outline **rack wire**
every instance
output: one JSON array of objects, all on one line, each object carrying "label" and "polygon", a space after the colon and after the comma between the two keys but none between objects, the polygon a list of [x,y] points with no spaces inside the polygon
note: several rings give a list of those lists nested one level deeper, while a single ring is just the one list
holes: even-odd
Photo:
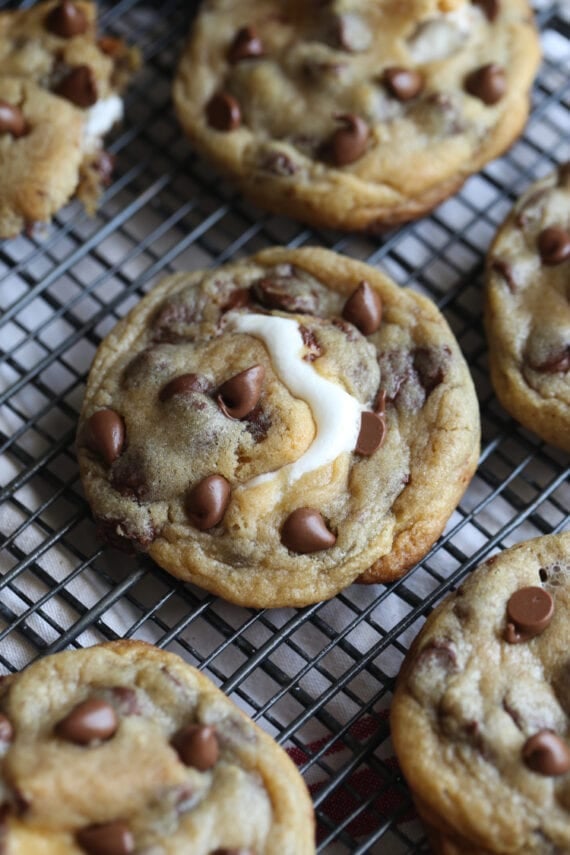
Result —
[{"label": "rack wire", "polygon": [[[140,638],[170,649],[202,669],[286,748],[306,776],[317,811],[319,853],[398,853],[427,852],[425,839],[391,749],[388,714],[394,681],[407,648],[434,604],[489,554],[527,538],[568,528],[570,516],[568,456],[546,445],[507,416],[495,400],[488,379],[486,348],[481,322],[482,265],[486,246],[518,194],[532,181],[570,157],[570,8],[546,2],[536,6],[545,60],[534,89],[532,116],[522,140],[428,217],[380,238],[316,231],[252,208],[192,153],[173,115],[170,99],[172,73],[196,4],[181,0],[158,3],[122,0],[101,5],[101,28],[140,44],[145,61],[127,96],[124,129],[116,134],[109,148],[117,158],[116,177],[91,220],[75,202],[65,208],[46,231],[0,243],[0,539],[0,673],[15,671],[42,654],[122,637]],[[145,557],[127,558],[99,545],[81,487],[74,452],[74,433],[89,366],[100,340],[161,274],[219,264],[276,243],[291,246],[319,244],[381,266],[401,284],[430,294],[446,315],[470,364],[481,404],[484,442],[478,471],[440,541],[410,574],[391,586],[353,586],[332,601],[305,608],[256,611],[235,607],[171,578]],[[0,8],[26,7],[31,3],[0,2]]]}]

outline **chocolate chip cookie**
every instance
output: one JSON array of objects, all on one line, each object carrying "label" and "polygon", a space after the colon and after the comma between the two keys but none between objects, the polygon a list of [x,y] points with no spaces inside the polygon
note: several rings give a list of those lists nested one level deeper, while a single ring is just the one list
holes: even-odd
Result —
[{"label": "chocolate chip cookie", "polygon": [[560,166],[554,173],[532,185],[519,200],[500,229],[488,254],[486,280],[486,320],[491,376],[496,393],[504,408],[523,425],[554,445],[570,452],[570,162]]},{"label": "chocolate chip cookie", "polygon": [[310,855],[315,852],[313,809],[305,784],[286,753],[218,690],[205,676],[178,657],[141,642],[120,641],[46,657],[0,683],[0,838],[6,855],[45,853],[68,855],[238,855]]},{"label": "chocolate chip cookie", "polygon": [[37,222],[46,222],[75,194],[92,210],[102,187],[112,173],[112,157],[103,151],[102,138],[123,115],[123,106],[120,94],[138,62],[138,54],[118,39],[108,37],[96,38],[96,4],[56,0],[20,10],[0,12],[0,207],[0,237],[11,237]]},{"label": "chocolate chip cookie", "polygon": [[435,852],[450,855],[485,855],[504,852],[513,855],[551,855],[570,852],[570,532],[530,540],[491,558],[432,613],[410,651],[397,683],[391,714],[393,742],[420,814],[428,827]]},{"label": "chocolate chip cookie", "polygon": [[475,469],[479,445],[479,413],[470,375],[452,333],[434,304],[416,293],[399,288],[375,268],[321,249],[288,250],[276,248],[211,271],[172,275],[156,286],[100,346],[90,374],[78,431],[77,449],[84,489],[102,534],[114,545],[146,550],[166,570],[234,602],[256,607],[309,604],[332,596],[363,574],[366,581],[393,580],[421,558],[440,534]]},{"label": "chocolate chip cookie", "polygon": [[415,0],[403,3],[368,0],[326,0],[316,3],[276,0],[208,0],[198,14],[173,87],[175,106],[184,130],[198,151],[237,182],[243,193],[259,205],[317,226],[374,230],[420,217],[458,189],[468,176],[504,151],[520,133],[529,112],[529,90],[540,59],[539,42],[527,0]]}]

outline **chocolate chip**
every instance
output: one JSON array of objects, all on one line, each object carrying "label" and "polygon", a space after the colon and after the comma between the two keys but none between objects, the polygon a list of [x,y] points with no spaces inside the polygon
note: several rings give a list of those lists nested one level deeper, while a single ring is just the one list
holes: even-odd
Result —
[{"label": "chocolate chip", "polygon": [[358,328],[363,335],[367,336],[377,331],[380,327],[382,315],[382,304],[380,296],[366,281],[362,281],[346,302],[342,314],[343,318]]},{"label": "chocolate chip", "polygon": [[13,727],[9,719],[4,715],[0,713],[0,743],[11,743],[13,736]]},{"label": "chocolate chip", "polygon": [[346,13],[337,16],[333,25],[335,42],[345,50],[353,53],[366,51],[370,47],[372,40],[372,36],[369,28],[367,24],[360,15],[352,13]]},{"label": "chocolate chip", "polygon": [[25,135],[27,130],[27,126],[22,111],[19,107],[4,101],[0,99],[0,134],[7,133],[11,134],[15,138],[19,138]]},{"label": "chocolate chip", "polygon": [[112,409],[103,409],[96,412],[87,420],[85,434],[86,445],[101,456],[107,465],[111,465],[119,456],[122,452],[125,440],[125,427],[121,416]]},{"label": "chocolate chip", "polygon": [[314,331],[302,324],[300,324],[299,329],[306,351],[303,356],[303,360],[312,363],[322,355],[323,349],[319,343]]},{"label": "chocolate chip", "polygon": [[500,5],[499,0],[472,0],[473,5],[479,6],[489,21],[494,21],[497,17],[499,11]]},{"label": "chocolate chip", "polygon": [[361,426],[355,450],[358,453],[365,456],[370,456],[382,445],[385,436],[386,428],[385,422],[383,418],[373,412],[363,412],[361,415]]},{"label": "chocolate chip", "polygon": [[420,73],[414,70],[398,67],[391,67],[384,70],[383,81],[391,94],[401,101],[407,101],[417,96],[424,89],[424,78]]},{"label": "chocolate chip", "polygon": [[104,824],[90,826],[77,832],[75,836],[76,841],[80,848],[89,855],[129,855],[135,851],[135,845],[134,838],[127,823],[119,820]]},{"label": "chocolate chip", "polygon": [[193,393],[205,393],[209,388],[209,382],[204,376],[194,373],[189,373],[180,375],[168,382],[159,392],[159,401],[164,402],[177,395],[187,395]]},{"label": "chocolate chip", "polygon": [[305,507],[293,511],[286,519],[281,532],[281,541],[285,547],[294,552],[302,554],[315,552],[330,548],[336,543],[336,537],[328,528],[320,512],[314,509]]},{"label": "chocolate chip", "polygon": [[442,670],[446,672],[457,671],[457,659],[456,648],[450,640],[445,638],[439,639],[436,638],[431,640],[422,650],[417,659],[416,664],[416,668],[435,665]]},{"label": "chocolate chip", "polygon": [[264,53],[263,45],[254,27],[248,26],[244,26],[238,30],[232,42],[228,51],[228,61],[233,64],[246,59],[262,57]]},{"label": "chocolate chip", "polygon": [[48,31],[63,38],[69,38],[86,32],[88,25],[87,17],[82,9],[69,0],[64,0],[49,12],[45,19],[45,26]]},{"label": "chocolate chip", "polygon": [[570,771],[570,750],[566,742],[553,732],[548,730],[542,730],[530,737],[525,743],[522,750],[523,761],[533,771],[545,776],[560,776]]},{"label": "chocolate chip", "polygon": [[512,266],[502,259],[496,258],[491,261],[491,270],[496,271],[504,279],[512,293],[517,292],[517,284],[515,280]]},{"label": "chocolate chip", "polygon": [[298,167],[291,159],[288,155],[280,151],[271,151],[266,154],[261,163],[261,168],[279,177],[288,177],[294,174],[298,171]]},{"label": "chocolate chip", "polygon": [[179,731],[172,740],[172,744],[184,765],[203,771],[206,771],[214,766],[218,759],[219,753],[219,746],[215,727],[206,725],[197,725],[191,724]]},{"label": "chocolate chip", "polygon": [[190,492],[186,501],[186,512],[191,523],[200,530],[208,530],[221,522],[230,500],[231,492],[230,483],[221,475],[210,475],[198,483]]},{"label": "chocolate chip", "polygon": [[331,159],[335,166],[345,166],[359,159],[365,152],[369,136],[369,127],[363,119],[354,114],[340,114],[335,117],[343,126],[336,130],[325,145],[324,150],[325,156]]},{"label": "chocolate chip", "polygon": [[87,745],[94,741],[104,741],[109,739],[115,734],[119,723],[117,715],[113,707],[102,699],[92,698],[79,704],[71,710],[69,714],[55,725],[55,733],[60,738],[79,745]]},{"label": "chocolate chip", "polygon": [[206,105],[206,116],[209,125],[217,130],[226,132],[237,129],[241,123],[241,111],[238,101],[230,94],[226,92],[220,92],[213,95]]},{"label": "chocolate chip", "polygon": [[555,266],[564,262],[570,258],[570,232],[561,227],[551,226],[541,231],[537,240],[537,244],[543,266]]},{"label": "chocolate chip", "polygon": [[265,375],[265,368],[258,364],[243,371],[226,381],[219,387],[216,399],[221,410],[228,417],[234,419],[241,419],[254,409],[259,400]]},{"label": "chocolate chip", "polygon": [[483,66],[470,73],[465,80],[465,88],[468,93],[478,98],[487,105],[492,105],[498,102],[505,94],[507,87],[505,71],[503,67],[495,63],[491,63]]},{"label": "chocolate chip", "polygon": [[520,589],[512,594],[507,604],[507,627],[504,639],[510,643],[519,643],[530,639],[542,633],[551,622],[554,612],[554,604],[552,596],[541,587],[529,586]]},{"label": "chocolate chip", "polygon": [[90,67],[86,65],[82,65],[74,68],[61,80],[54,90],[56,94],[64,98],[79,107],[86,108],[93,106],[98,99],[97,87],[95,77]]}]

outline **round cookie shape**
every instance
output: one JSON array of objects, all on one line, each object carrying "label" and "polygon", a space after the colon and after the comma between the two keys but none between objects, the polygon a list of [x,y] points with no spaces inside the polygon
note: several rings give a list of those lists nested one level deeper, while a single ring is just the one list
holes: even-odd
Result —
[{"label": "round cookie shape", "polygon": [[554,172],[531,186],[517,202],[498,232],[487,256],[485,321],[489,351],[491,379],[499,401],[516,420],[546,441],[570,452],[570,231],[570,164],[562,164]]},{"label": "round cookie shape", "polygon": [[468,0],[414,0],[403,4],[360,0],[328,0],[312,4],[297,0],[245,0],[238,5],[230,0],[211,0],[198,11],[174,84],[174,103],[182,128],[196,149],[238,184],[243,194],[260,206],[319,227],[376,231],[422,216],[454,192],[472,174],[503,152],[519,136],[529,112],[529,91],[540,60],[539,42],[528,0],[497,0],[491,3]]},{"label": "round cookie shape", "polygon": [[175,275],[160,282],[102,343],[91,369],[77,436],[78,457],[85,491],[102,535],[113,545],[147,551],[160,566],[233,602],[256,607],[301,605],[329,598],[358,578],[371,582],[395,579],[420,560],[441,532],[475,471],[479,448],[479,411],[469,372],[450,329],[432,302],[410,290],[400,289],[375,268],[321,249],[288,250],[275,248],[209,272]]},{"label": "round cookie shape", "polygon": [[[543,855],[570,851],[570,532],[528,540],[489,559],[431,614],[409,652],[397,681],[391,712],[392,735],[397,757],[429,834],[434,852],[449,855],[487,855],[510,852],[514,855]],[[532,631],[526,638],[511,640],[506,631],[515,614]]]},{"label": "round cookie shape", "polygon": [[[3,680],[0,686],[0,719],[9,723],[8,738],[0,743],[2,798],[2,840],[6,853],[61,855],[98,855],[143,853],[211,855],[215,852],[247,852],[251,855],[311,855],[315,852],[313,808],[306,786],[288,755],[202,674],[178,657],[142,642],[119,641],[52,655]],[[101,739],[78,741],[77,719],[84,710],[79,735],[83,738],[88,714],[96,707],[111,710],[116,726],[111,734],[107,728]]]}]

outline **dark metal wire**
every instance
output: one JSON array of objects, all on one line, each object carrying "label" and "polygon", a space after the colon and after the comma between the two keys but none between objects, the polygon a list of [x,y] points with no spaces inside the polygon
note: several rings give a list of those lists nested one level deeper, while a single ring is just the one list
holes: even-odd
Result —
[{"label": "dark metal wire", "polygon": [[[74,203],[57,216],[49,232],[0,243],[0,474],[0,671],[12,671],[45,653],[119,637],[144,638],[179,653],[198,666],[290,750],[311,786],[319,822],[319,851],[335,853],[424,853],[427,846],[390,746],[388,712],[397,667],[427,612],[489,554],[527,537],[566,529],[570,513],[567,457],[523,430],[499,408],[489,384],[481,316],[481,281],[485,246],[512,202],[527,184],[569,156],[567,126],[570,119],[570,21],[552,4],[542,6],[536,18],[546,37],[567,44],[559,59],[547,55],[534,90],[533,116],[523,140],[433,215],[378,239],[314,230],[253,209],[191,153],[174,118],[169,96],[172,73],[196,4],[178,0],[161,3],[125,0],[101,5],[101,26],[141,45],[144,68],[128,93],[126,126],[109,144],[118,161],[117,177],[92,220]],[[90,358],[103,336],[160,274],[191,266],[213,265],[275,243],[296,246],[317,243],[382,266],[402,284],[426,291],[445,313],[470,363],[481,403],[484,438],[478,472],[443,536],[414,571],[393,585],[351,589],[332,601],[297,610],[241,610],[171,578],[146,558],[124,559],[98,544],[79,482],[73,449],[75,425]],[[1,9],[34,5],[0,0]]]}]

